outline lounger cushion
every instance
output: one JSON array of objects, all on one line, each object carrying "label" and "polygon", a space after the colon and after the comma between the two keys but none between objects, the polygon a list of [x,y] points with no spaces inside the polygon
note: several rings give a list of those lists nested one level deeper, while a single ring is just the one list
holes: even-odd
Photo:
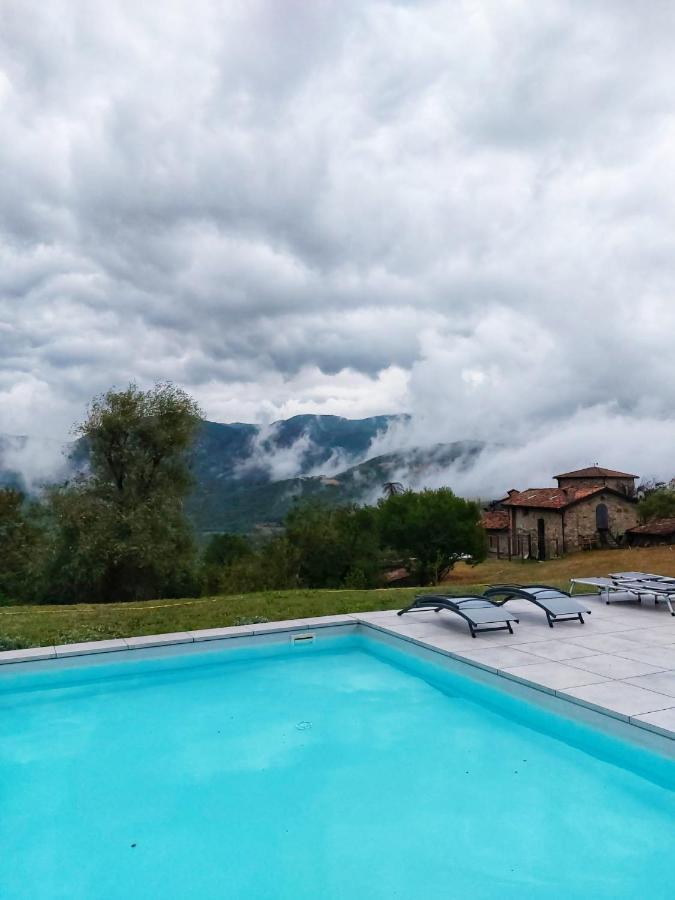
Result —
[{"label": "lounger cushion", "polygon": [[505,609],[496,606],[487,600],[476,598],[464,599],[460,597],[454,597],[442,595],[426,595],[417,599],[416,606],[428,605],[432,608],[436,606],[441,605],[450,611],[455,607],[459,608],[468,617],[478,624],[485,624],[495,622],[518,621],[517,617]]},{"label": "lounger cushion", "polygon": [[540,603],[554,615],[561,615],[582,613],[589,611],[587,604],[583,604],[573,597],[570,597],[565,594],[547,590],[532,592]]}]

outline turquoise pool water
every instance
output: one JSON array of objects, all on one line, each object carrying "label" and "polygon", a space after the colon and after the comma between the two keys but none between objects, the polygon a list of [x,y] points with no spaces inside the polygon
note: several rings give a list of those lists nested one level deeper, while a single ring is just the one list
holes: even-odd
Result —
[{"label": "turquoise pool water", "polygon": [[0,677],[0,897],[4,900],[111,900],[115,898],[257,898],[425,898],[672,898],[675,894],[675,764],[561,718],[362,638],[341,638],[298,650],[227,651]]}]

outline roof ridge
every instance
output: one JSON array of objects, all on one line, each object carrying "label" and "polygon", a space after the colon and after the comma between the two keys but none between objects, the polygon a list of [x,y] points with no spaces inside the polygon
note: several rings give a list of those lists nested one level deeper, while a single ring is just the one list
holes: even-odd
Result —
[{"label": "roof ridge", "polygon": [[602,477],[620,477],[636,479],[638,476],[630,473],[622,472],[595,465],[567,472],[552,476],[556,479],[571,477],[580,477],[582,478],[599,476]]},{"label": "roof ridge", "polygon": [[[568,488],[560,487],[528,488],[522,491],[517,491],[502,501],[505,506],[518,506],[538,508],[548,508],[559,509],[599,492],[608,491],[623,496],[620,492],[613,487],[597,483],[591,483],[586,485],[578,485]],[[548,502],[543,502],[545,497]]]}]

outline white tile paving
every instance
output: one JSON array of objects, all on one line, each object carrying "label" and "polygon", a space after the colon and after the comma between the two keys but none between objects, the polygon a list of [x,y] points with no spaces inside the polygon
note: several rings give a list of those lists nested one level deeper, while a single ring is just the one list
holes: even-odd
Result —
[{"label": "white tile paving", "polygon": [[651,646],[646,645],[637,647],[633,650],[621,651],[619,655],[628,659],[642,661],[656,665],[664,669],[669,670],[675,669],[675,647]]},{"label": "white tile paving", "polygon": [[193,642],[194,638],[188,631],[164,634],[126,638],[126,642],[129,649],[137,649]]},{"label": "white tile paving", "polygon": [[582,701],[586,704],[602,711],[610,711],[627,718],[649,712],[666,709],[673,706],[673,700],[664,695],[632,685],[622,680],[612,680],[599,683],[567,688],[559,693],[563,696]]},{"label": "white tile paving", "polygon": [[227,638],[232,638],[240,636],[252,636],[254,633],[254,625],[247,626],[236,626],[208,629],[202,629],[189,632],[195,642],[215,640],[219,640]]},{"label": "white tile paving", "polygon": [[658,692],[673,698],[675,704],[675,671],[665,671],[660,673],[645,675],[628,679],[628,683],[639,687]]},{"label": "white tile paving", "polygon": [[644,605],[609,607],[592,597],[588,602],[593,611],[582,626],[579,622],[559,623],[550,629],[545,617],[524,601],[509,602],[508,609],[521,619],[512,636],[505,631],[485,633],[472,640],[464,622],[451,614],[419,614],[414,628],[405,623],[413,616],[398,617],[393,613],[355,614],[355,618],[453,656],[519,681],[675,739],[675,620],[662,608]]},{"label": "white tile paving", "polygon": [[667,709],[644,714],[631,717],[631,722],[670,737],[675,736],[675,706]]},{"label": "white tile paving", "polygon": [[462,657],[495,671],[508,667],[524,667],[540,663],[542,659],[517,648],[506,646],[500,647],[482,647],[475,649],[462,649]]},{"label": "white tile paving", "polygon": [[645,662],[632,660],[609,654],[598,654],[591,656],[587,656],[570,660],[569,665],[612,679],[627,679],[663,671],[660,667]]},{"label": "white tile paving", "polygon": [[6,664],[19,663],[31,661],[37,661],[56,658],[55,648],[51,646],[39,647],[26,649],[5,651],[0,652],[0,664]]},{"label": "white tile paving", "polygon": [[623,637],[620,633],[606,634],[599,634],[588,631],[583,634],[575,635],[572,641],[575,645],[589,649],[589,655],[594,651],[597,653],[619,653],[622,651],[634,651],[636,648],[636,641]]},{"label": "white tile paving", "polygon": [[125,639],[114,639],[107,640],[60,645],[55,646],[54,650],[57,657],[66,657],[118,651],[128,649],[128,645]]},{"label": "white tile paving", "polygon": [[527,652],[534,655],[554,661],[563,661],[572,660],[578,657],[586,657],[590,654],[588,648],[577,645],[569,641],[553,640],[544,641],[528,643],[527,648]]},{"label": "white tile paving", "polygon": [[503,674],[532,685],[546,687],[555,691],[582,685],[587,685],[604,681],[603,677],[593,673],[569,666],[560,662],[549,661],[525,666],[509,667],[502,670]]}]

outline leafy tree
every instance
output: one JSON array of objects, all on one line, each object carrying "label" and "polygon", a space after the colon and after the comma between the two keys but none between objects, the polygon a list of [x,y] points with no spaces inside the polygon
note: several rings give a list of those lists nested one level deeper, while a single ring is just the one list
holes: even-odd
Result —
[{"label": "leafy tree", "polygon": [[476,562],[484,559],[486,554],[485,535],[480,523],[480,510],[478,504],[456,497],[450,489],[442,488],[437,490],[425,490],[418,493],[408,490],[401,494],[394,494],[378,502],[378,515],[382,538],[385,543],[404,558],[419,584],[437,584],[459,559],[467,557]]},{"label": "leafy tree", "polygon": [[203,555],[204,564],[208,566],[227,566],[236,560],[252,553],[252,549],[249,539],[241,535],[226,533],[212,535],[205,548]]},{"label": "leafy tree", "polygon": [[90,486],[95,486],[102,495],[113,496],[121,505],[133,505],[155,496],[183,497],[192,482],[186,463],[186,452],[191,446],[201,419],[201,413],[196,403],[182,390],[170,383],[161,383],[145,393],[132,383],[125,391],[109,391],[93,400],[86,419],[74,431],[87,442],[90,453]]},{"label": "leafy tree", "polygon": [[208,542],[202,554],[202,579],[204,588],[208,594],[221,592],[231,586],[232,580],[231,568],[234,563],[254,556],[254,550],[249,540],[242,535],[224,533],[213,535]]},{"label": "leafy tree", "polygon": [[10,488],[0,489],[0,601],[10,601],[31,600],[38,596],[41,583],[41,571],[46,545],[46,533],[39,516],[40,508],[35,504],[28,504],[20,491]]},{"label": "leafy tree", "polygon": [[183,510],[183,501],[191,483],[186,456],[200,421],[200,412],[194,400],[172,384],[164,383],[144,392],[133,384],[123,391],[110,391],[94,399],[84,422],[75,430],[89,447],[90,472],[74,483],[52,490],[49,501],[58,532],[50,572],[52,599],[100,601],[138,599],[178,594],[194,589],[194,569],[196,550],[192,532]]},{"label": "leafy tree", "polygon": [[291,589],[298,586],[298,554],[283,535],[270,539],[249,554],[241,556],[220,571],[219,590],[225,593],[239,593]]},{"label": "leafy tree", "polygon": [[381,575],[381,556],[376,510],[372,507],[349,506],[330,508],[317,504],[301,504],[289,513],[286,520],[286,539],[297,555],[299,584],[306,587],[340,587],[348,583],[350,587],[371,587],[379,582]]},{"label": "leafy tree", "polygon": [[664,518],[675,517],[675,490],[666,487],[662,487],[646,493],[640,501],[638,507],[639,518],[642,523],[646,523],[655,519]]}]

